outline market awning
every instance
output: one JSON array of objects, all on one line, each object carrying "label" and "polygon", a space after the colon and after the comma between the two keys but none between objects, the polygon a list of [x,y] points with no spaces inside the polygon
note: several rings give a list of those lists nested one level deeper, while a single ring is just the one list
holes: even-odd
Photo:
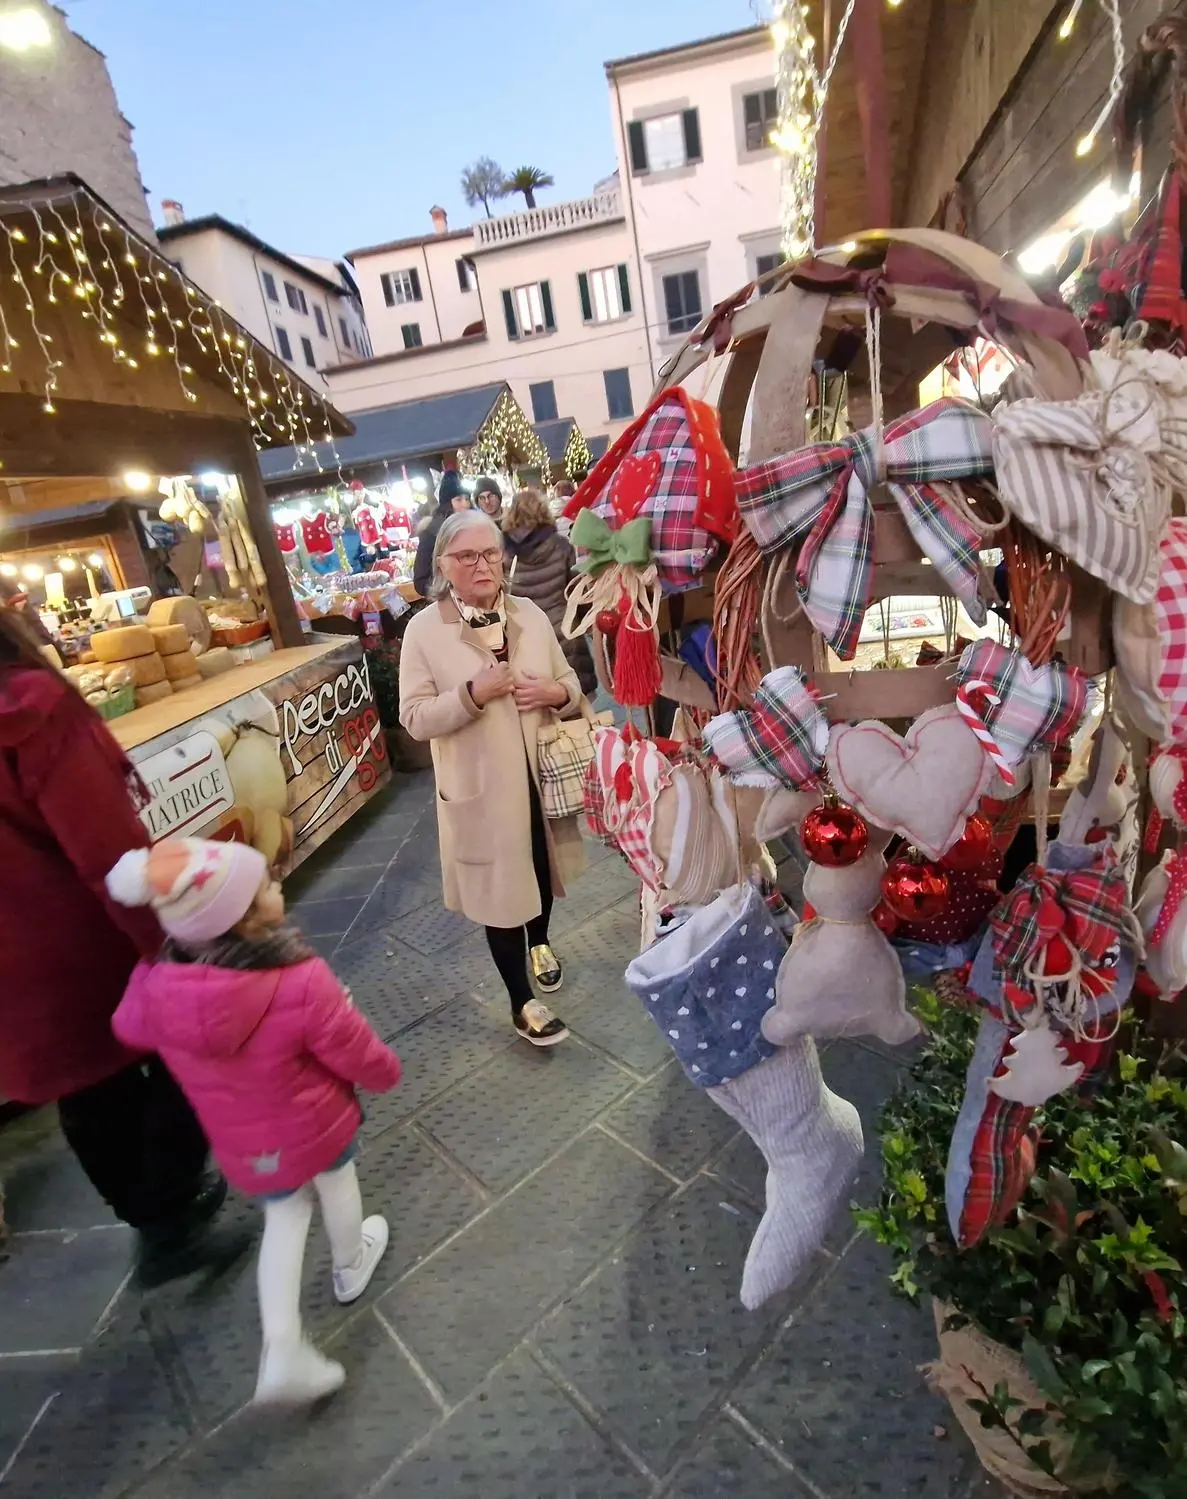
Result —
[{"label": "market awning", "polygon": [[590,446],[574,419],[568,417],[536,424],[535,430],[547,449],[550,462],[553,467],[563,466],[565,475],[570,478],[588,472],[593,460]]},{"label": "market awning", "polygon": [[[46,467],[19,461],[26,450],[36,457],[36,428],[44,418],[83,405],[101,411],[122,406],[199,418],[241,415],[259,449],[351,433],[353,425],[320,393],[245,329],[75,175],[0,188],[0,240],[5,252],[4,324],[0,328],[0,395],[9,396],[13,420],[5,471],[12,474],[48,472]],[[81,430],[85,414],[72,410]],[[92,394],[101,378],[103,399]],[[16,409],[28,404],[27,420]]]},{"label": "market awning", "polygon": [[402,463],[472,447],[509,388],[502,382],[397,404],[355,414],[355,434],[336,443],[317,443],[311,450],[290,446],[260,454],[260,467],[266,483],[274,487],[285,480],[314,478],[319,474],[336,474],[383,462]]}]

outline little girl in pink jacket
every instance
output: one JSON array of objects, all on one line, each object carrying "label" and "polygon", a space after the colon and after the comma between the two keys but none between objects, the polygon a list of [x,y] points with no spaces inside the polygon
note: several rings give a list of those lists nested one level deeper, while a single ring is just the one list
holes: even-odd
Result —
[{"label": "little girl in pink jacket", "polygon": [[152,905],[168,938],[157,962],[140,962],[112,1022],[118,1038],[133,1049],[159,1054],[184,1090],[203,1125],[220,1166],[233,1186],[265,1202],[265,1227],[259,1255],[258,1282],[263,1344],[256,1399],[260,1404],[314,1401],[338,1390],[346,1376],[342,1366],[324,1357],[303,1336],[300,1311],[301,1272],[316,1195],[331,1245],[335,1296],[345,1304],[362,1296],[388,1244],[389,1228],[382,1215],[364,1218],[353,1152],[362,1116],[355,1088],[384,1093],[400,1081],[400,1062],[356,1010],[329,968],[285,922],[284,898],[261,853],[242,844],[180,838],[126,854],[106,878],[111,897],[128,906]]}]

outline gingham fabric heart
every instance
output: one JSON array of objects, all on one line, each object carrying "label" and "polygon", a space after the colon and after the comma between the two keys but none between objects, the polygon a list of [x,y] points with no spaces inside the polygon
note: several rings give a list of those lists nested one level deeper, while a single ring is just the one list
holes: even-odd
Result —
[{"label": "gingham fabric heart", "polygon": [[979,716],[1003,756],[1012,766],[1069,740],[1079,725],[1086,705],[1086,680],[1080,671],[1055,660],[1037,668],[1020,652],[991,640],[979,640],[965,649],[956,670],[956,681],[970,693]]},{"label": "gingham fabric heart", "polygon": [[703,736],[713,755],[738,784],[799,790],[819,776],[828,744],[828,722],[799,669],[787,665],[769,673],[760,684],[752,708],[722,714],[709,721]]}]

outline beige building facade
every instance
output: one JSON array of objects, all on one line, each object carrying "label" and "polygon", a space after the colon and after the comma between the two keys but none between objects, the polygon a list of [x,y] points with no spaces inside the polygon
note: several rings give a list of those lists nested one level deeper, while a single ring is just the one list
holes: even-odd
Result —
[{"label": "beige building facade", "polygon": [[328,389],[323,370],[370,357],[372,352],[361,302],[347,270],[331,261],[299,258],[275,249],[244,228],[214,214],[189,221],[178,203],[165,201],[166,224],[157,232],[163,249],[185,274],[220,304],[254,336],[284,359],[301,377],[320,390]]},{"label": "beige building facade", "polygon": [[135,229],[151,241],[155,236],[133,145],[132,127],[121,113],[103,54],[72,31],[56,6],[33,2],[31,6],[44,22],[35,41],[24,50],[0,49],[0,187],[69,174],[77,175]]}]

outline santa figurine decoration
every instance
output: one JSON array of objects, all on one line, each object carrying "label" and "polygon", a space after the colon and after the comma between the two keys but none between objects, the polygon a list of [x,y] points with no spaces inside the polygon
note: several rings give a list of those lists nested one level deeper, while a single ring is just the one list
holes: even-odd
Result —
[{"label": "santa figurine decoration", "polygon": [[383,508],[382,525],[385,538],[389,546],[399,546],[405,543],[412,533],[413,528],[411,518],[407,510],[395,504],[390,499],[385,501]]},{"label": "santa figurine decoration", "polygon": [[376,550],[382,543],[383,539],[379,524],[379,518],[375,510],[368,503],[363,502],[356,507],[353,513],[354,524],[362,547],[368,550]]}]

